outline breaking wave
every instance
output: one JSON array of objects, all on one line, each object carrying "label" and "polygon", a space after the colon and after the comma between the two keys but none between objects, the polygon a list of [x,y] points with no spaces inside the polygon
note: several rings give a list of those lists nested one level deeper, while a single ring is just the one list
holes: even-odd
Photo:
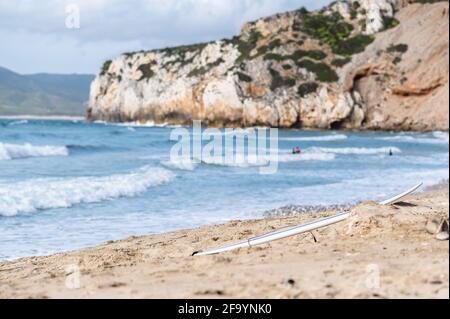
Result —
[{"label": "breaking wave", "polygon": [[13,121],[7,124],[9,126],[25,125],[29,123],[29,121],[27,120],[15,120],[17,121]]},{"label": "breaking wave", "polygon": [[401,142],[409,143],[428,144],[448,144],[449,142],[449,137],[448,133],[442,132],[434,132],[431,137],[420,136],[402,135],[391,136],[378,138],[378,139],[383,140]]},{"label": "breaking wave", "polygon": [[196,164],[192,162],[194,161],[185,160],[187,161],[181,160],[170,160],[168,161],[162,161],[161,164],[162,165],[166,167],[166,168],[178,170],[191,171],[195,170],[196,166]]},{"label": "breaking wave", "polygon": [[135,197],[145,192],[151,187],[157,186],[171,181],[175,178],[174,174],[167,170],[162,168],[145,167],[128,174],[122,174],[99,177],[78,177],[63,179],[50,178],[42,179],[35,179],[12,184],[4,183],[0,183],[0,216],[14,216],[20,213],[31,213],[40,210],[71,207],[77,204],[100,202],[125,197]]},{"label": "breaking wave", "polygon": [[277,154],[254,157],[250,156],[238,155],[235,156],[234,160],[227,161],[225,157],[214,157],[206,159],[202,159],[202,163],[207,165],[211,165],[233,167],[244,167],[242,168],[257,166],[255,167],[268,165],[272,162],[286,163],[289,162],[314,161],[333,161],[335,158],[335,154],[316,153],[288,154],[284,153]]},{"label": "breaking wave", "polygon": [[0,143],[0,160],[10,160],[27,158],[34,157],[64,156],[68,156],[69,154],[68,148],[64,146],[36,146],[29,144],[20,145],[16,144],[8,144]]},{"label": "breaking wave", "polygon": [[296,137],[280,138],[280,140],[291,141],[307,141],[318,142],[325,141],[323,142],[330,141],[334,141],[345,140],[349,137],[343,134],[335,134],[333,135],[318,136],[302,137]]},{"label": "breaking wave", "polygon": [[345,154],[364,155],[385,154],[389,154],[390,151],[397,154],[403,152],[397,147],[392,147],[370,148],[352,148],[354,147],[346,148],[333,148],[317,147],[313,147],[306,150],[312,153]]},{"label": "breaking wave", "polygon": [[437,132],[433,132],[433,136],[438,139],[440,139],[446,141],[448,144],[449,140],[449,133],[447,132],[435,131]]},{"label": "breaking wave", "polygon": [[125,127],[132,132],[134,128],[177,128],[184,127],[181,125],[172,125],[168,123],[157,123],[153,121],[141,122],[130,122],[116,123],[99,120],[92,122],[95,124],[99,124],[107,126],[112,126]]}]

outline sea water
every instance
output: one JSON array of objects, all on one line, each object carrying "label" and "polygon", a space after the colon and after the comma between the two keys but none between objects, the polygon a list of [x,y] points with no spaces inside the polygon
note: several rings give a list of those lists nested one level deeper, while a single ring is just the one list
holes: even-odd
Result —
[{"label": "sea water", "polygon": [[[130,236],[158,233],[239,219],[262,217],[265,211],[288,205],[317,205],[350,204],[363,200],[379,200],[405,190],[422,181],[428,186],[447,180],[449,173],[449,135],[442,132],[427,133],[351,132],[282,130],[278,132],[279,160],[277,174],[260,174],[258,165],[234,165],[204,161],[196,164],[172,162],[169,153],[176,142],[169,139],[173,128],[128,124],[89,123],[82,121],[57,121],[0,119],[0,259],[10,259],[25,256],[47,254],[97,245],[108,240],[115,240]],[[302,155],[291,155],[292,148],[301,147]]]}]

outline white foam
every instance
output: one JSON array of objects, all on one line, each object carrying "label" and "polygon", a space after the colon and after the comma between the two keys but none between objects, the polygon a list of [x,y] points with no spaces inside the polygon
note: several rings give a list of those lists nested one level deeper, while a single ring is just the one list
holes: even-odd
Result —
[{"label": "white foam", "polygon": [[394,153],[399,153],[403,152],[397,147],[392,147],[370,148],[355,148],[351,147],[345,148],[331,148],[317,147],[313,147],[306,150],[309,152],[314,153],[321,153],[344,154],[366,155],[383,154],[387,154],[391,151]]},{"label": "white foam", "polygon": [[158,124],[152,121],[147,121],[149,122],[133,122],[115,123],[111,124],[114,125],[128,127],[168,127],[169,125],[168,123],[164,123]]},{"label": "white foam", "polygon": [[140,128],[179,128],[184,127],[181,125],[172,125],[168,123],[155,123],[154,121],[140,122],[134,121],[136,122],[130,122],[116,123],[98,120],[99,121],[94,121],[95,124],[101,124],[107,126],[116,126],[125,127],[129,129]]},{"label": "white foam", "polygon": [[97,124],[107,125],[108,123],[108,122],[101,120],[97,120],[92,123]]},{"label": "white foam", "polygon": [[441,140],[447,143],[449,143],[449,133],[447,132],[435,131],[437,132],[433,132],[433,136],[436,138]]},{"label": "white foam", "polygon": [[166,169],[160,168],[144,167],[136,171],[130,173],[99,177],[79,177],[60,179],[53,178],[39,179],[33,179],[12,184],[4,183],[0,183],[0,215],[5,216],[14,216],[20,213],[31,213],[39,210],[71,207],[75,204],[100,202],[125,197],[135,197],[145,192],[151,187],[157,186],[161,184],[169,182],[174,179],[175,175]]},{"label": "white foam", "polygon": [[292,137],[280,138],[280,140],[291,141],[312,141],[319,142],[334,141],[345,140],[349,137],[343,134],[334,134],[332,135],[317,136],[303,137]]},{"label": "white foam", "polygon": [[285,163],[290,162],[313,161],[333,161],[335,158],[335,154],[317,153],[287,154],[285,151],[284,153],[274,154],[268,154],[260,156],[251,156],[239,154],[235,155],[233,160],[228,160],[223,157],[214,157],[205,159],[203,158],[201,162],[204,164],[231,167],[239,167],[243,168],[252,167],[267,166],[272,162]]},{"label": "white foam", "polygon": [[441,132],[434,132],[432,137],[415,136],[409,135],[397,135],[395,136],[381,137],[377,139],[382,140],[401,142],[407,143],[430,144],[448,144],[449,142],[449,136],[447,133]]},{"label": "white foam", "polygon": [[161,164],[166,167],[170,169],[183,170],[187,171],[191,171],[195,170],[196,166],[197,165],[190,160],[171,160],[169,161],[162,161]]},{"label": "white foam", "polygon": [[34,146],[30,144],[19,145],[15,144],[8,144],[0,143],[0,160],[9,160],[26,158],[33,157],[38,157],[61,156],[68,156],[69,154],[67,147],[63,146]]},{"label": "white foam", "polygon": [[279,155],[279,161],[282,162],[303,161],[332,161],[336,158],[335,154],[327,153],[310,153],[304,152],[304,153],[296,155],[292,154],[293,155]]},{"label": "white foam", "polygon": [[27,120],[18,120],[16,121],[11,122],[7,125],[10,126],[24,125],[29,123],[29,121]]}]

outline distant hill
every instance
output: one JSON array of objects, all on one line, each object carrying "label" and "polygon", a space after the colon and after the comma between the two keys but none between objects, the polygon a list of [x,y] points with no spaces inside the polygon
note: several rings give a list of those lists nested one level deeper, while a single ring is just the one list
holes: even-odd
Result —
[{"label": "distant hill", "polygon": [[95,76],[92,75],[84,75],[72,74],[68,75],[48,74],[21,75],[5,68],[0,67],[0,115],[85,115],[85,104],[89,98],[90,85]]}]

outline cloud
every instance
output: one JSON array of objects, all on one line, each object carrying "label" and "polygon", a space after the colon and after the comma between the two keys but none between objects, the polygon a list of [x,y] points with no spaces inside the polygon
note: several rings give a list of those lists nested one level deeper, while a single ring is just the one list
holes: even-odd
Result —
[{"label": "cloud", "polygon": [[[125,51],[162,47],[206,41],[232,36],[238,33],[241,25],[245,22],[254,20],[264,16],[295,9],[304,6],[314,9],[331,2],[327,0],[154,0],[49,0],[45,1],[23,0],[14,1],[0,0],[0,31],[1,39],[8,39],[9,45],[0,51],[0,65],[11,66],[22,72],[48,71],[55,72],[95,72],[102,60]],[[80,29],[67,29],[65,23],[67,18],[66,7],[72,4],[78,5],[80,12]],[[27,54],[33,54],[33,60],[40,63],[34,65],[24,60]]]}]

